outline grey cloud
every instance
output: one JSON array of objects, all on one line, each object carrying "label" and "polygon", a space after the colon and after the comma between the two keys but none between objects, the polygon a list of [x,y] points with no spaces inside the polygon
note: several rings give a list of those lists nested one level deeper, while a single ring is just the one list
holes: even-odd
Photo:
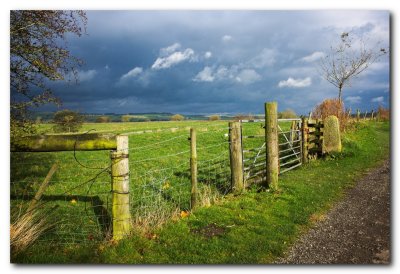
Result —
[{"label": "grey cloud", "polygon": [[[88,36],[68,39],[72,54],[85,60],[86,65],[79,69],[87,74],[82,78],[91,80],[82,81],[77,85],[53,84],[55,93],[64,101],[65,105],[78,106],[90,112],[104,112],[108,102],[109,108],[128,112],[149,111],[242,112],[256,112],[261,109],[264,100],[277,100],[280,108],[294,108],[299,113],[307,111],[324,98],[337,96],[337,89],[320,78],[312,61],[319,52],[326,52],[342,30],[353,27],[361,32],[378,37],[389,43],[389,18],[387,12],[340,11],[89,11],[88,16]],[[360,104],[370,104],[372,99],[380,97],[389,85],[389,62],[384,61],[374,65],[365,77],[361,75],[360,79],[344,91],[345,98],[357,96],[359,89],[366,90]],[[232,39],[223,43],[223,35],[229,35]],[[308,85],[307,76],[312,80],[312,85]],[[300,85],[308,88],[294,88]],[[97,71],[92,76],[90,70]]]}]

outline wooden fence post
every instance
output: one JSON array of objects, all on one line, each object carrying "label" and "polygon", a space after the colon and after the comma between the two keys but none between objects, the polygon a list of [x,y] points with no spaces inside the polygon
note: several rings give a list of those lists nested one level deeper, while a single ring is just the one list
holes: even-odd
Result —
[{"label": "wooden fence post", "polygon": [[230,156],[231,178],[231,188],[234,193],[238,193],[244,190],[243,166],[242,144],[241,131],[241,122],[229,122],[229,130],[230,152]]},{"label": "wooden fence post", "polygon": [[265,104],[265,128],[266,150],[266,163],[267,165],[266,170],[267,186],[274,191],[279,189],[278,188],[279,160],[278,134],[277,123],[277,102],[270,102]]},{"label": "wooden fence post", "polygon": [[27,210],[27,212],[29,212],[33,210],[47,188],[49,184],[51,179],[58,167],[58,164],[53,164],[50,170],[38,190],[30,204]]},{"label": "wooden fence post", "polygon": [[368,111],[366,109],[364,116],[364,120],[366,120]]},{"label": "wooden fence post", "polygon": [[113,239],[119,240],[129,235],[131,227],[130,202],[129,197],[129,158],[128,160],[129,152],[129,137],[126,135],[116,135],[117,151],[111,151],[111,160],[112,164],[111,169],[112,191],[112,219]]},{"label": "wooden fence post", "polygon": [[361,110],[357,109],[357,122],[359,122],[360,118],[360,111]]},{"label": "wooden fence post", "polygon": [[371,120],[374,120],[374,110],[372,110],[371,113]]},{"label": "wooden fence post", "polygon": [[302,150],[302,162],[303,164],[308,162],[308,118],[307,120],[304,116],[302,119],[302,142],[301,146]]},{"label": "wooden fence post", "polygon": [[196,138],[196,131],[194,128],[190,128],[190,148],[191,155],[190,159],[191,179],[191,209],[194,209],[197,205],[197,197],[198,193],[197,184],[197,159]]},{"label": "wooden fence post", "polygon": [[291,123],[290,130],[290,145],[293,146],[293,143],[295,139],[296,133],[297,132],[296,129],[296,121],[292,121]]}]

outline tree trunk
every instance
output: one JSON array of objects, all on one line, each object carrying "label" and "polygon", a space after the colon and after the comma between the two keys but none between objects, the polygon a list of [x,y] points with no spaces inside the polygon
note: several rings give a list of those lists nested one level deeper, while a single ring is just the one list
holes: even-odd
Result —
[{"label": "tree trunk", "polygon": [[340,104],[342,101],[342,86],[339,86],[339,93],[338,97]]}]

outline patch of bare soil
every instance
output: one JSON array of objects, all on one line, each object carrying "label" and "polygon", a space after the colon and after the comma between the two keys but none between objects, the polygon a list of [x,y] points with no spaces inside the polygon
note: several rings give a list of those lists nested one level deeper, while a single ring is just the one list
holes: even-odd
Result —
[{"label": "patch of bare soil", "polygon": [[217,226],[216,224],[212,223],[210,224],[208,224],[208,225],[198,229],[191,229],[191,232],[194,233],[199,234],[209,239],[210,238],[221,235],[225,232],[225,228]]},{"label": "patch of bare soil", "polygon": [[278,259],[275,263],[280,264],[390,264],[390,168],[389,159],[381,166],[371,171],[356,183],[355,187],[348,191],[345,198],[331,209],[322,221],[317,222],[314,228],[300,238],[289,250],[283,258]]}]

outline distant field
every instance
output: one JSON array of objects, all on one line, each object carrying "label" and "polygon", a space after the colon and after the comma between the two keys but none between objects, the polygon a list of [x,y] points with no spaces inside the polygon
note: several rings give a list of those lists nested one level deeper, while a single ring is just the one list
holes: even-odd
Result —
[{"label": "distant field", "polygon": [[[184,130],[189,128],[194,125],[197,127],[207,127],[211,126],[214,127],[220,125],[226,124],[227,126],[228,121],[196,121],[188,120],[184,121],[165,121],[143,122],[122,122],[100,123],[84,123],[82,128],[78,132],[86,132],[93,129],[93,132],[109,132],[118,134],[122,133],[126,133],[138,131],[148,130],[169,129],[175,128],[180,130]],[[53,133],[53,129],[54,124],[48,123],[44,124],[39,124],[38,127],[39,132],[44,133]]]}]

